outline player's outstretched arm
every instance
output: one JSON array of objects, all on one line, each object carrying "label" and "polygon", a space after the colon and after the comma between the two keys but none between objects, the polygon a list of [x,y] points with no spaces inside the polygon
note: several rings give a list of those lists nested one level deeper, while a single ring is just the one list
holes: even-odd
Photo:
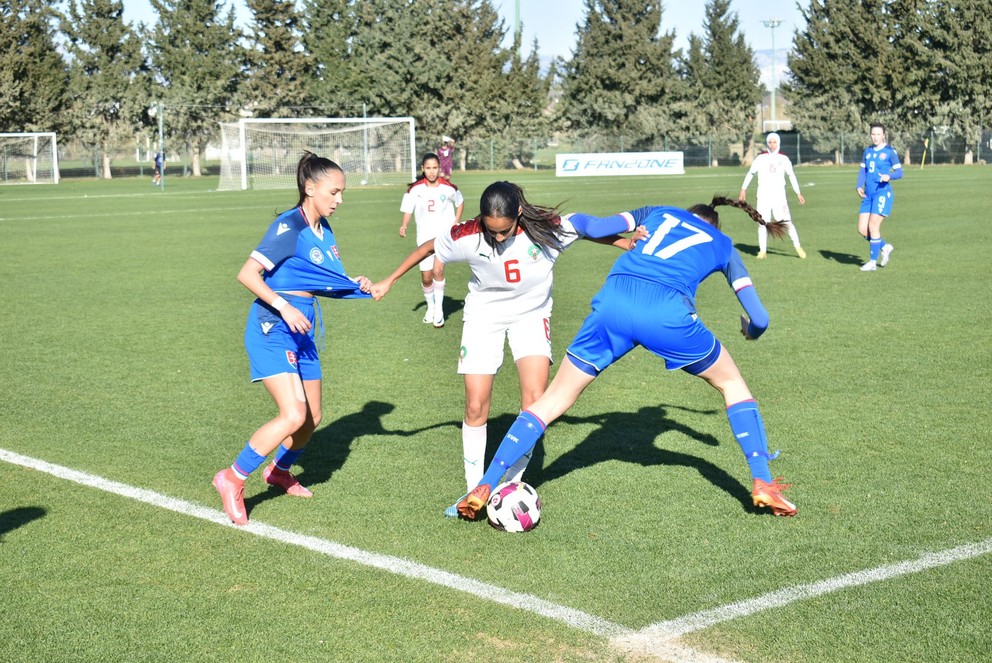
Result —
[{"label": "player's outstretched arm", "polygon": [[380,300],[386,295],[393,284],[397,280],[421,261],[434,253],[434,244],[435,240],[431,239],[418,247],[411,253],[389,277],[373,284],[369,290],[376,301]]}]

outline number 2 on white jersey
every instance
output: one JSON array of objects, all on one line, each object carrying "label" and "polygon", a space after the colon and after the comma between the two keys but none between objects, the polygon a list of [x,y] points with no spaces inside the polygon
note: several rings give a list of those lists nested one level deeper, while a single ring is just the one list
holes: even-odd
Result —
[{"label": "number 2 on white jersey", "polygon": [[[664,216],[665,220],[652,235],[650,240],[643,246],[642,253],[663,259],[667,259],[682,251],[695,245],[713,241],[712,236],[692,225],[666,213]],[[679,226],[694,232],[690,236],[677,240],[655,252],[669,232]]]}]

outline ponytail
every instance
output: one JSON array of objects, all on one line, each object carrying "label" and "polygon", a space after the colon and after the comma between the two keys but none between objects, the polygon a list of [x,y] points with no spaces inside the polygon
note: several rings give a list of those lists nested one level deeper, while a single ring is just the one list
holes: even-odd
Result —
[{"label": "ponytail", "polygon": [[719,215],[715,208],[719,206],[730,206],[742,210],[755,222],[765,227],[773,237],[779,239],[784,237],[788,231],[785,221],[775,221],[770,223],[763,219],[759,213],[750,205],[746,202],[721,196],[714,196],[709,204],[700,203],[688,209],[688,211],[706,221],[718,229],[720,225]]}]

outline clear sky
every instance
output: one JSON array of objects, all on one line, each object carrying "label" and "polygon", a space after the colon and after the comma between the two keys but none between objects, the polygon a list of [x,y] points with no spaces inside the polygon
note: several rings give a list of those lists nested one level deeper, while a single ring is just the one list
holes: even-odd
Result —
[{"label": "clear sky", "polygon": [[[585,2],[581,0],[491,0],[505,21],[508,33],[512,37],[518,3],[523,31],[524,50],[528,52],[534,38],[538,39],[541,56],[569,56],[575,44],[577,26],[583,22]],[[737,12],[741,30],[751,47],[756,51],[772,49],[772,31],[763,25],[763,20],[778,19],[782,22],[774,31],[775,49],[789,48],[794,30],[804,25],[795,0],[731,0],[731,11]],[[675,46],[685,50],[690,33],[701,34],[703,29],[704,0],[665,0],[663,4],[662,31],[667,33],[674,30],[676,35]],[[153,24],[156,17],[148,0],[124,0],[125,20]],[[234,6],[239,21],[247,21],[248,11],[243,0],[226,0],[225,7]]]}]

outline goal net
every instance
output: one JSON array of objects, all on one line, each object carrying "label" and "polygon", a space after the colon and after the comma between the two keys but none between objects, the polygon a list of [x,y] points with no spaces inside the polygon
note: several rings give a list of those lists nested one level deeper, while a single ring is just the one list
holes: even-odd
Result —
[{"label": "goal net", "polygon": [[42,133],[0,133],[0,184],[38,183],[58,183],[59,177],[56,134],[52,131]]},{"label": "goal net", "polygon": [[253,189],[296,189],[296,165],[305,149],[332,160],[341,166],[347,177],[349,186],[409,183],[416,178],[415,139],[414,119],[410,117],[394,118],[295,118],[243,119],[235,123],[221,123],[221,167],[219,191]]}]

